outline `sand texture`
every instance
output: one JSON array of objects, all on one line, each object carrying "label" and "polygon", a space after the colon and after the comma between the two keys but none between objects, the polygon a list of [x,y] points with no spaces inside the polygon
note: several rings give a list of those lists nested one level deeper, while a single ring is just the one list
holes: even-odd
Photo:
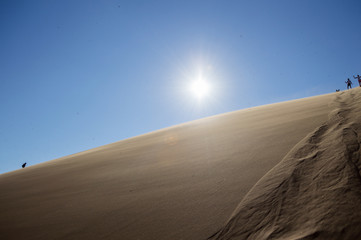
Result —
[{"label": "sand texture", "polygon": [[113,239],[138,240],[261,239],[361,239],[361,187],[359,146],[361,133],[361,87],[353,90],[247,109],[186,123],[58,159],[0,175],[0,239]]}]

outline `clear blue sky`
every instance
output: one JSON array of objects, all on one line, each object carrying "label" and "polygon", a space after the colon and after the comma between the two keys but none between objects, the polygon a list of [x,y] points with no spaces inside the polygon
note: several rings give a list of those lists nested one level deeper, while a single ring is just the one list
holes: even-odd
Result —
[{"label": "clear blue sky", "polygon": [[[1,0],[0,8],[0,173],[18,169],[24,161],[32,165],[152,131],[203,117],[260,105],[333,92],[336,88],[345,89],[344,81],[354,74],[361,74],[361,0],[243,0],[165,1],[65,0],[23,1]],[[189,93],[188,85],[201,72],[213,87],[209,96],[200,102]]]}]

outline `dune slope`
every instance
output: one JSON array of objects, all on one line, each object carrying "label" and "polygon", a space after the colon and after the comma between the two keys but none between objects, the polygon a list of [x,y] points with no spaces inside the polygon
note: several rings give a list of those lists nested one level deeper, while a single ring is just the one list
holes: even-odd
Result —
[{"label": "dune slope", "polygon": [[361,95],[359,89],[340,93],[333,102],[335,109],[330,113],[328,121],[323,124],[301,141],[286,155],[284,159],[261,179],[243,199],[223,228],[214,236],[209,239],[325,239],[361,239],[361,164],[360,153],[361,131]]},{"label": "dune slope", "polygon": [[[281,199],[281,193],[274,193],[273,188],[282,191],[292,191],[289,195],[302,200],[298,193],[304,191],[305,183],[297,189],[286,185],[298,184],[299,175],[296,169],[290,179],[288,171],[292,173],[293,164],[291,160],[280,174],[276,172],[273,180],[266,185],[260,184],[247,196],[224,229],[222,227],[247,192],[270,170],[281,161],[288,152],[308,134],[326,122],[331,111],[336,108],[341,109],[335,116],[344,117],[345,124],[349,124],[352,116],[347,99],[353,99],[351,94],[359,94],[356,89],[341,95],[337,93],[247,109],[203,119],[154,132],[51,161],[0,175],[0,239],[148,239],[160,240],[195,239],[206,239],[218,230],[223,229],[214,237],[225,238],[237,235],[241,230],[243,206],[247,200],[259,196],[258,204],[263,198],[263,192],[271,199]],[[324,127],[314,133],[314,142],[305,145],[304,150],[291,152],[286,159],[294,159],[299,163],[303,157],[306,165],[302,170],[315,168],[308,158],[312,159],[316,156],[326,157],[327,151],[322,151],[328,142],[326,136],[334,134],[334,130],[339,132],[333,138],[339,142],[338,135],[353,142],[353,138],[336,128],[337,124],[328,123]],[[264,229],[274,235],[276,227],[268,226],[264,222]],[[286,211],[298,210],[297,214],[307,210],[295,205]],[[341,155],[348,152],[331,141],[338,146],[334,151]],[[255,217],[260,216],[263,220],[262,209],[255,214],[248,212]],[[337,189],[340,183],[333,178],[333,187]],[[310,234],[317,233],[318,229],[304,228],[310,230]],[[280,178],[284,182],[280,188],[276,187]],[[292,214],[287,212],[274,215],[279,216]],[[277,221],[270,216],[269,221],[277,224]],[[292,228],[301,225],[291,224]],[[260,232],[253,229],[253,234]],[[351,124],[350,131],[355,127]],[[276,202],[283,206],[283,202]],[[288,198],[281,201],[287,202]]]}]

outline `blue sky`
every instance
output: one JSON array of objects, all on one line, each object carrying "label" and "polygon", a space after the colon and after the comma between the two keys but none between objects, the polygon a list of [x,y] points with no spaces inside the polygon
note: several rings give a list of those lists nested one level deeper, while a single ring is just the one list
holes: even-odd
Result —
[{"label": "blue sky", "polygon": [[[153,1],[47,0],[23,1],[1,0],[0,8],[0,174],[20,168],[23,161],[32,165],[177,124],[212,115],[260,105],[333,92],[338,88],[345,89],[344,81],[354,74],[361,74],[361,2],[357,0],[283,0],[265,1],[255,0]],[[201,100],[195,98],[189,91],[189,85],[200,73],[212,85],[212,90],[207,97]]]}]

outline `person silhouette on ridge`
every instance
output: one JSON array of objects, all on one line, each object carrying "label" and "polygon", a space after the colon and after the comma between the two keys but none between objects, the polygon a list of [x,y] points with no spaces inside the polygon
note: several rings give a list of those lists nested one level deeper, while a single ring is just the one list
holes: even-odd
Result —
[{"label": "person silhouette on ridge", "polygon": [[355,78],[353,79],[358,79],[359,86],[361,87],[361,76],[357,75],[357,77],[353,76]]},{"label": "person silhouette on ridge", "polygon": [[26,163],[22,164],[22,168],[26,168],[25,167],[27,163],[25,162]]},{"label": "person silhouette on ridge", "polygon": [[347,84],[347,89],[351,88],[352,90],[352,85],[351,87],[352,83],[351,81],[348,77],[348,79],[345,83]]}]

